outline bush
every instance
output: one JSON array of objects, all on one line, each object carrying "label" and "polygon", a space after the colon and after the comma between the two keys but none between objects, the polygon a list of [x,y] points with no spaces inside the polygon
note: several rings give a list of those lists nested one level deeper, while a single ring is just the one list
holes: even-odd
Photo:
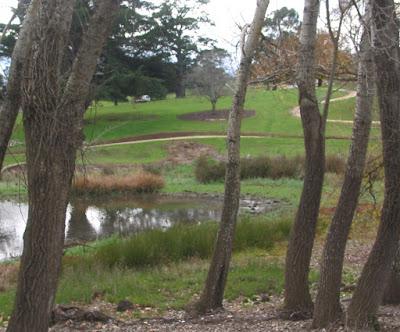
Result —
[{"label": "bush", "polygon": [[344,174],[344,173],[346,169],[346,160],[343,156],[339,155],[327,155],[325,163],[325,169],[327,173]]},{"label": "bush", "polygon": [[[98,248],[94,255],[96,261],[100,262],[109,266],[118,265],[128,267],[138,267],[151,266],[170,263],[188,259],[194,257],[203,259],[211,256],[213,249],[218,227],[218,223],[210,222],[197,225],[180,225],[174,226],[166,230],[149,230],[135,235],[126,239],[115,239]],[[237,252],[252,248],[269,249],[273,247],[276,242],[287,240],[289,235],[291,224],[290,219],[285,219],[274,221],[263,219],[252,218],[252,220],[246,219],[238,223],[234,243],[234,251]]]},{"label": "bush", "polygon": [[102,194],[112,192],[123,192],[146,193],[151,193],[156,192],[163,188],[165,184],[163,178],[158,175],[146,172],[140,172],[135,174],[123,176],[119,175],[97,175],[81,176],[75,177],[72,188],[74,193],[79,194]]},{"label": "bush", "polygon": [[223,180],[225,176],[225,170],[226,166],[224,162],[219,162],[212,159],[204,155],[202,155],[197,159],[195,167],[195,176],[198,181],[202,183],[207,183],[216,181]]},{"label": "bush", "polygon": [[[263,156],[252,158],[241,158],[241,179],[256,178],[269,178],[273,179],[288,178],[301,178],[304,173],[305,158],[299,155],[293,157],[279,156],[271,157]],[[202,156],[197,159],[195,167],[195,176],[197,180],[202,183],[206,183],[216,181],[223,181],[225,175],[226,163],[221,161],[216,161],[206,156]],[[330,173],[343,174],[346,166],[346,161],[341,155],[328,155],[326,159],[326,172]]]}]

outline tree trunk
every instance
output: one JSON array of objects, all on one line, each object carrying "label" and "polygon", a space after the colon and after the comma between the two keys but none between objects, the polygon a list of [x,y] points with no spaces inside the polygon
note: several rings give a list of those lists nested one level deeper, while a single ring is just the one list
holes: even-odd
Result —
[{"label": "tree trunk", "polygon": [[350,148],[346,171],[338,204],[332,219],[322,257],[319,286],[314,313],[313,328],[322,328],[335,321],[341,317],[342,312],[340,304],[340,289],[345,248],[347,240],[360,192],[366,159],[371,121],[372,106],[375,83],[373,57],[369,39],[370,34],[368,30],[363,35],[359,62],[358,75],[357,101],[356,112],[353,127],[352,143]]},{"label": "tree trunk", "polygon": [[398,246],[396,255],[392,267],[390,275],[389,280],[385,288],[385,290],[382,303],[385,304],[396,305],[400,304],[400,243]]},{"label": "tree trunk", "polygon": [[287,314],[289,319],[292,313],[299,312],[309,315],[313,307],[308,282],[309,267],[321,197],[324,174],[325,155],[324,122],[319,110],[318,103],[315,93],[315,51],[316,31],[320,0],[305,0],[303,22],[300,39],[298,83],[299,91],[299,100],[304,136],[306,157],[304,183],[299,205],[289,243],[286,260],[285,283],[285,297],[283,314]]},{"label": "tree trunk", "polygon": [[222,307],[223,298],[230,262],[237,218],[239,206],[240,192],[240,135],[241,121],[247,88],[247,84],[250,73],[250,68],[254,53],[257,47],[269,0],[258,0],[255,14],[246,42],[244,35],[245,31],[243,31],[242,50],[242,57],[237,78],[238,86],[234,96],[233,104],[229,119],[227,139],[228,143],[228,160],[225,178],[225,194],[220,226],[217,236],[213,256],[205,285],[200,299],[196,306],[196,310],[200,313],[204,313]]},{"label": "tree trunk", "polygon": [[214,112],[216,111],[216,107],[217,101],[211,101],[212,109],[211,111]]},{"label": "tree trunk", "polygon": [[185,98],[186,96],[185,75],[185,66],[184,61],[185,61],[184,57],[178,54],[177,56],[176,73],[176,86],[175,88],[176,98]]},{"label": "tree trunk", "polygon": [[20,18],[25,16],[27,8],[28,8],[31,1],[29,0],[19,0],[17,8],[14,11],[12,16],[8,22],[4,27],[2,31],[2,33],[0,37],[0,44],[2,44],[9,29],[11,28],[12,24],[17,17]]},{"label": "tree trunk", "polygon": [[38,0],[33,0],[29,8],[20,33],[12,54],[10,71],[7,84],[7,94],[5,100],[0,109],[0,171],[1,171],[9,142],[21,104],[21,82],[23,78],[23,73],[24,65],[27,60],[32,43],[32,32],[37,23],[38,19],[37,14],[40,1]]},{"label": "tree trunk", "polygon": [[115,0],[97,0],[95,12],[90,20],[88,29],[84,35],[81,47],[74,62],[71,73],[65,86],[60,76],[64,53],[75,0],[42,0],[39,12],[40,23],[35,32],[34,45],[23,80],[24,98],[23,104],[28,176],[29,211],[27,227],[24,236],[24,247],[18,281],[16,300],[7,332],[40,332],[48,330],[49,316],[53,306],[60,270],[65,228],[65,215],[71,182],[74,170],[76,152],[82,141],[82,125],[84,106],[90,83],[96,67],[96,63],[104,42],[111,28],[112,20],[120,2]]},{"label": "tree trunk", "polygon": [[374,326],[376,312],[381,302],[386,284],[390,275],[391,266],[397,250],[400,232],[400,130],[400,100],[399,35],[394,0],[375,0],[373,2],[372,17],[373,21],[372,28],[373,43],[377,76],[377,88],[379,100],[383,150],[383,161],[385,173],[385,194],[380,225],[374,245],[367,261],[364,267],[347,314],[347,327],[357,329],[366,329]]}]

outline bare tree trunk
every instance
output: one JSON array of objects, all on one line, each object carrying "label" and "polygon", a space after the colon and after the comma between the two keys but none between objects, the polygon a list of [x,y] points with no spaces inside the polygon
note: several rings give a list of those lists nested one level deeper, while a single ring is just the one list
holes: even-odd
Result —
[{"label": "bare tree trunk", "polygon": [[385,290],[382,303],[385,304],[397,305],[400,304],[400,245],[399,243],[397,250],[394,262],[393,263],[390,275],[389,280],[385,288]]},{"label": "bare tree trunk", "polygon": [[65,227],[65,216],[71,182],[74,171],[76,152],[82,141],[82,123],[85,102],[98,57],[111,27],[114,15],[119,5],[119,0],[97,0],[96,10],[91,19],[65,87],[60,76],[66,43],[75,0],[42,0],[39,13],[40,24],[35,34],[34,44],[23,83],[24,95],[23,107],[27,151],[29,210],[27,228],[24,235],[24,249],[21,262],[15,306],[7,331],[12,332],[40,332],[48,330],[49,316],[52,309],[60,271]]},{"label": "bare tree trunk", "polygon": [[213,100],[211,101],[212,109],[211,111],[214,112],[216,111],[216,107],[217,101]]},{"label": "bare tree trunk", "polygon": [[27,60],[29,51],[30,51],[32,42],[32,32],[37,24],[38,19],[37,14],[40,1],[38,0],[33,0],[29,8],[20,33],[12,54],[10,71],[7,86],[7,94],[4,102],[0,107],[0,171],[1,171],[8,145],[14,126],[21,104],[21,82],[23,78],[23,74],[24,64]]},{"label": "bare tree trunk", "polygon": [[26,10],[30,4],[31,0],[19,0],[17,8],[15,9],[14,10],[13,14],[8,22],[4,27],[2,31],[2,33],[0,37],[0,44],[2,44],[7,33],[15,19],[18,17],[20,18],[25,16]]},{"label": "bare tree trunk", "polygon": [[177,65],[176,72],[176,86],[175,88],[176,98],[185,98],[186,96],[185,76],[185,72],[184,57],[178,53],[177,58],[177,62],[176,67]]},{"label": "bare tree trunk", "polygon": [[286,260],[285,283],[285,297],[283,314],[287,314],[290,319],[291,313],[300,312],[309,315],[313,307],[308,284],[309,267],[320,203],[324,176],[325,153],[324,122],[319,110],[318,103],[315,92],[315,49],[317,22],[320,0],[305,0],[303,22],[300,39],[298,81],[300,109],[304,133],[304,138],[306,155],[304,183],[299,205],[289,243]]},{"label": "bare tree trunk", "polygon": [[5,26],[2,31],[2,33],[0,37],[0,44],[2,44],[4,40],[7,33],[11,26],[13,21],[17,18],[17,14],[15,11],[12,16],[8,22]]},{"label": "bare tree trunk", "polygon": [[383,159],[385,174],[385,194],[380,225],[375,242],[367,262],[364,267],[347,314],[347,324],[348,328],[361,329],[372,328],[375,324],[375,316],[382,299],[387,282],[390,275],[391,266],[397,250],[400,232],[400,130],[400,76],[399,31],[394,1],[390,0],[373,0],[372,18],[373,20],[372,29],[373,43],[377,76],[377,88],[379,100],[383,150]]},{"label": "bare tree trunk", "polygon": [[371,34],[367,31],[363,34],[358,72],[357,105],[353,128],[352,142],[350,148],[346,171],[338,204],[330,226],[326,242],[322,256],[319,286],[314,313],[313,328],[322,328],[335,321],[341,317],[342,312],[340,304],[340,289],[345,248],[347,240],[360,192],[366,159],[371,121],[371,116],[375,82],[373,56],[369,39]]},{"label": "bare tree trunk", "polygon": [[240,135],[241,121],[247,88],[247,84],[250,74],[250,68],[254,53],[259,42],[261,30],[269,3],[269,0],[258,0],[256,10],[250,30],[246,42],[244,35],[242,46],[242,58],[240,64],[237,80],[237,88],[234,98],[232,109],[230,113],[227,138],[228,144],[228,159],[225,178],[225,191],[223,208],[220,226],[217,237],[210,267],[205,285],[200,299],[196,306],[196,310],[200,313],[204,313],[208,311],[222,307],[223,298],[230,262],[239,205],[240,193]]}]

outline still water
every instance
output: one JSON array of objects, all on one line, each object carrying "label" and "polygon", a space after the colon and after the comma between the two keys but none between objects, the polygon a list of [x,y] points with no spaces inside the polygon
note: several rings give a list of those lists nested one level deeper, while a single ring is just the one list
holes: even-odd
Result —
[{"label": "still water", "polygon": [[[158,228],[167,228],[179,223],[197,223],[210,220],[219,220],[221,211],[221,204],[220,200],[200,199],[181,199],[149,197],[142,199],[132,198],[120,198],[112,200],[74,200],[68,207],[66,219],[66,242],[90,241],[116,234],[123,236],[129,234],[136,233],[147,229]],[[23,244],[23,234],[25,229],[28,210],[28,204],[12,201],[0,201],[0,261],[21,255]]]}]

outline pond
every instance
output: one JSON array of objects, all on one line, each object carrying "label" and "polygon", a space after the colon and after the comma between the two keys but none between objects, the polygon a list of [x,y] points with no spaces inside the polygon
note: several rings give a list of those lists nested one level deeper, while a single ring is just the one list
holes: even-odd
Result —
[{"label": "pond", "polygon": [[[75,199],[68,205],[66,220],[66,243],[80,243],[107,237],[116,234],[123,236],[136,233],[148,229],[159,228],[164,229],[180,223],[188,224],[199,223],[206,221],[218,221],[221,215],[222,201],[220,197],[208,198],[201,197],[189,198],[150,196],[143,197],[120,197],[112,199]],[[25,229],[28,210],[28,204],[12,201],[0,201],[0,261],[20,256],[23,246],[23,234]],[[272,209],[278,202],[267,200],[261,202],[252,200],[241,200],[241,211],[256,212],[264,212]]]}]

